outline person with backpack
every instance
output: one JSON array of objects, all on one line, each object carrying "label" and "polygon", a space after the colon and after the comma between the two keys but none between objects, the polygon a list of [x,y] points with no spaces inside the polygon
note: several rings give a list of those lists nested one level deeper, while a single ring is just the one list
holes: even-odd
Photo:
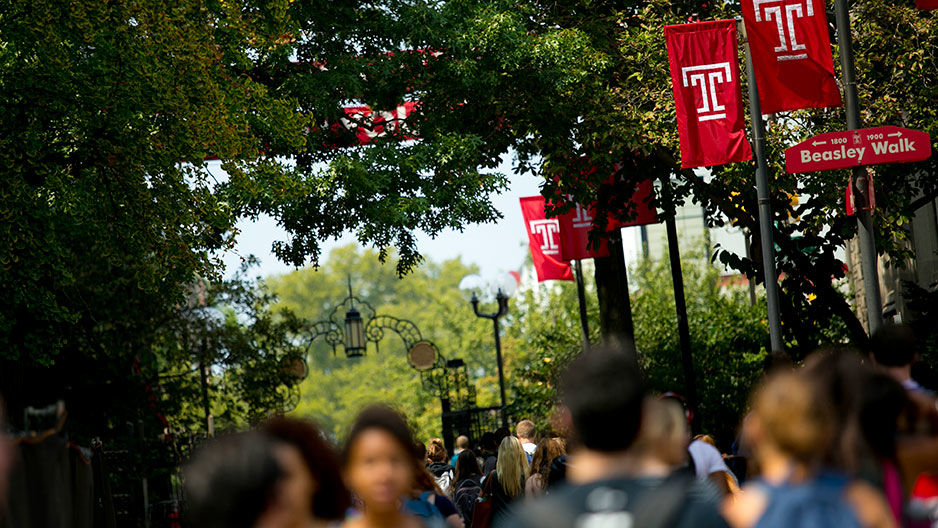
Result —
[{"label": "person with backpack", "polygon": [[542,499],[530,501],[511,518],[503,520],[499,526],[529,528],[570,528],[588,526],[631,526],[645,528],[726,528],[726,523],[720,516],[713,492],[704,484],[689,476],[671,477],[666,471],[659,475],[644,475],[629,449],[639,434],[645,392],[641,374],[633,355],[620,348],[596,347],[574,360],[565,373],[561,385],[561,397],[569,418],[572,433],[570,459],[566,474],[567,485],[556,489]]},{"label": "person with backpack", "polygon": [[806,528],[836,527],[841,528],[893,528],[897,525],[882,494],[867,483],[846,478],[842,473],[820,470],[818,462],[834,436],[831,425],[834,421],[829,402],[819,394],[819,389],[800,372],[783,371],[770,376],[752,399],[751,411],[744,424],[744,434],[761,469],[761,478],[747,483],[737,500],[724,502],[724,515],[733,528],[785,528],[794,526]]},{"label": "person with backpack", "polygon": [[546,437],[539,442],[533,456],[530,474],[525,484],[525,494],[526,498],[534,498],[539,497],[545,494],[548,486],[550,470],[552,461],[566,454],[563,444],[556,438]]},{"label": "person with backpack", "polygon": [[451,494],[456,505],[467,527],[472,525],[473,514],[476,501],[481,494],[482,486],[482,474],[475,454],[470,449],[464,449],[457,457],[455,472]]},{"label": "person with backpack", "polygon": [[456,506],[438,486],[433,476],[427,468],[417,471],[414,498],[406,503],[405,507],[411,512],[423,516],[426,510],[430,511],[429,516],[436,518],[437,516],[445,522],[445,526],[449,528],[464,528],[463,518]]},{"label": "person with backpack", "polygon": [[427,468],[436,480],[437,487],[441,490],[448,491],[451,487],[452,481],[454,474],[453,468],[447,461],[447,454],[442,439],[436,438],[432,438],[427,447]]},{"label": "person with backpack", "polygon": [[488,431],[481,436],[480,443],[479,464],[482,470],[483,477],[496,468],[495,466],[497,459],[498,441],[495,432]]}]

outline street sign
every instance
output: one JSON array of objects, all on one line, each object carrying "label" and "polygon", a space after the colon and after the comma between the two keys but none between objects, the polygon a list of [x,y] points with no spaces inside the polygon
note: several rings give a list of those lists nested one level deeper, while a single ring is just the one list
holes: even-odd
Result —
[{"label": "street sign", "polygon": [[868,165],[921,161],[927,159],[931,153],[930,136],[924,132],[892,126],[826,133],[818,135],[785,150],[786,172],[791,173],[800,173],[849,168]]}]

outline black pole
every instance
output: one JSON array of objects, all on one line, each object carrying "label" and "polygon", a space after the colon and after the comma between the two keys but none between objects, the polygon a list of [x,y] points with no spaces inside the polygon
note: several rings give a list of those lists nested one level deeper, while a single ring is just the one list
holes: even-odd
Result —
[{"label": "black pole", "polygon": [[[747,273],[747,278],[750,302],[751,306],[755,306],[757,301],[755,287],[754,277],[748,274]],[[746,254],[746,259],[752,261],[751,246],[752,239],[750,233],[747,229],[744,233]]]},{"label": "black pole", "polygon": [[448,453],[452,453],[454,449],[454,437],[451,411],[452,411],[450,399],[446,397],[441,397],[441,416],[442,434],[445,448]]},{"label": "black pole", "polygon": [[501,410],[502,426],[508,428],[507,406],[503,367],[502,355],[500,339],[500,330],[499,319],[508,313],[508,297],[499,290],[496,296],[499,308],[497,312],[489,314],[480,312],[478,308],[479,300],[477,296],[473,293],[471,301],[475,315],[478,317],[489,319],[493,321],[497,364],[501,405]]},{"label": "black pole", "polygon": [[574,266],[578,298],[580,322],[582,337],[582,349],[584,352],[590,350],[590,341],[586,302],[584,281],[581,262],[575,259]]},{"label": "black pole", "polygon": [[[867,171],[861,167],[854,167],[852,180],[858,229],[858,233],[869,329],[871,335],[882,325],[882,304],[879,283],[877,255],[870,208],[869,185]],[[846,0],[835,0],[834,2],[845,97],[845,110],[848,130],[861,129],[852,46],[852,39],[848,8]]]},{"label": "black pole", "polygon": [[[685,397],[693,417],[692,430],[696,433],[699,429],[699,418],[696,379],[689,332],[689,326],[685,296],[678,238],[674,214],[667,216],[666,223],[670,263],[677,319],[683,371],[685,386]],[[662,191],[666,203],[670,203],[670,182],[668,178],[663,178]]]},{"label": "black pole", "polygon": [[502,426],[507,428],[508,426],[506,397],[503,368],[502,353],[500,339],[500,331],[499,318],[497,317],[492,318],[494,328],[494,332],[496,351],[497,366],[498,370],[501,407]]},{"label": "black pole", "polygon": [[784,349],[781,334],[781,328],[779,311],[778,276],[776,268],[772,221],[773,217],[772,212],[765,152],[764,138],[765,132],[757,86],[753,70],[752,59],[744,24],[740,23],[741,31],[746,41],[745,47],[749,98],[756,166],[757,195],[759,211],[760,232],[766,293],[768,318],[772,353],[783,353]]}]

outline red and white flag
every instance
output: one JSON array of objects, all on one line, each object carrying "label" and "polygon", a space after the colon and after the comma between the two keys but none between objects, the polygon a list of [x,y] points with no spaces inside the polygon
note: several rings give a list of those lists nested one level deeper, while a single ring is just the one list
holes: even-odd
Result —
[{"label": "red and white flag", "polygon": [[[607,240],[603,238],[597,248],[589,248],[589,234],[595,214],[592,206],[587,207],[577,204],[574,209],[558,217],[560,228],[561,250],[562,257],[564,261],[608,257],[609,251]],[[650,204],[653,187],[652,180],[647,180],[638,184],[632,197],[630,207],[634,214],[634,218],[628,222],[620,222],[610,217],[607,226],[607,230],[614,230],[622,227],[651,224],[657,222],[657,210]]]},{"label": "red and white flag", "polygon": [[676,114],[680,144],[682,168],[719,165],[752,159],[752,152],[746,137],[737,52],[736,23],[733,19],[668,26],[664,28],[676,108]]},{"label": "red and white flag", "polygon": [[520,203],[529,240],[529,246],[539,282],[550,280],[574,280],[569,263],[564,260],[561,252],[560,225],[557,218],[546,218],[545,211],[545,201],[542,196],[520,197]]},{"label": "red and white flag", "polygon": [[841,96],[834,73],[824,0],[742,0],[742,11],[747,33],[762,111],[765,114],[808,108],[821,108],[842,105]]}]

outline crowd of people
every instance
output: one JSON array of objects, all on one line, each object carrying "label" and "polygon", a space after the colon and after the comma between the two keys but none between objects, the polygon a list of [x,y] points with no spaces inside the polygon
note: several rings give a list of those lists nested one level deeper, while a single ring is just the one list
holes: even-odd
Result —
[{"label": "crowd of people", "polygon": [[[413,527],[448,528],[529,527],[759,527],[938,527],[938,408],[934,394],[913,381],[910,368],[916,357],[916,344],[909,328],[891,324],[874,336],[870,350],[862,353],[846,348],[822,348],[799,365],[774,369],[755,388],[737,437],[720,444],[708,435],[691,436],[692,411],[677,393],[648,394],[635,359],[619,349],[594,348],[582,354],[567,369],[560,387],[561,399],[549,430],[539,431],[530,419],[474,438],[459,436],[451,454],[439,438],[416,442],[404,416],[387,405],[371,405],[360,412],[340,449],[335,449],[312,423],[279,417],[256,430],[219,438],[195,456],[185,472],[189,523],[197,527],[253,528],[339,526],[347,528]],[[716,445],[732,445],[731,453],[722,454]]]}]

